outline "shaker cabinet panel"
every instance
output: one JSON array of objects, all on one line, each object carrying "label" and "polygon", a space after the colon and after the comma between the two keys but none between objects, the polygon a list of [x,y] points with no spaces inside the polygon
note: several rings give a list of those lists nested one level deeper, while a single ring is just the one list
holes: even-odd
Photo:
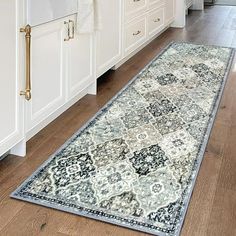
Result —
[{"label": "shaker cabinet panel", "polygon": [[68,90],[67,99],[71,99],[77,95],[78,95],[91,84],[94,80],[94,70],[93,43],[93,34],[76,34],[75,29],[76,17],[70,17],[70,23],[71,37],[72,37],[69,41],[65,43],[66,53],[66,69],[67,67],[66,75],[67,77],[66,82],[68,85]]},{"label": "shaker cabinet panel", "polygon": [[97,60],[96,66],[97,70],[96,76],[98,77],[101,75],[117,63],[121,59],[122,53],[122,48],[121,50],[122,44],[122,0],[101,0],[101,17],[102,25],[101,30],[97,31],[96,38]]},{"label": "shaker cabinet panel", "polygon": [[149,13],[148,16],[148,21],[147,19],[148,24],[148,28],[149,36],[155,35],[156,34],[161,31],[164,27],[164,8],[161,8]]},{"label": "shaker cabinet panel", "polygon": [[125,16],[126,20],[129,20],[134,17],[139,16],[139,15],[144,13],[147,9],[148,0],[126,0],[124,1],[125,5]]},{"label": "shaker cabinet panel", "polygon": [[164,5],[165,1],[166,0],[149,0],[149,7],[148,5],[149,10],[153,10],[154,8],[158,8]]},{"label": "shaker cabinet panel", "polygon": [[125,51],[125,55],[128,55],[144,43],[146,39],[146,30],[147,32],[146,18],[147,17],[143,16],[139,18],[134,20],[130,23],[126,25],[125,29],[125,33],[124,37],[125,37],[124,41]]},{"label": "shaker cabinet panel", "polygon": [[31,53],[31,72],[32,94],[32,98],[26,105],[27,131],[37,125],[45,119],[52,113],[58,109],[65,102],[64,81],[65,76],[64,65],[65,61],[64,52],[64,41],[65,35],[64,24],[63,20],[50,23],[32,28]]},{"label": "shaker cabinet panel", "polygon": [[172,22],[175,16],[175,0],[165,0],[165,24],[167,25]]}]

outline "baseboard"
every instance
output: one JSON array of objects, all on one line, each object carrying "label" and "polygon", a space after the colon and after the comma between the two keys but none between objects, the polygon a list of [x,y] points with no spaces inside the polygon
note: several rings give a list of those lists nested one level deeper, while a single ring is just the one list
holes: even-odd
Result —
[{"label": "baseboard", "polygon": [[9,151],[5,153],[1,156],[0,157],[0,161],[7,157],[10,153]]}]

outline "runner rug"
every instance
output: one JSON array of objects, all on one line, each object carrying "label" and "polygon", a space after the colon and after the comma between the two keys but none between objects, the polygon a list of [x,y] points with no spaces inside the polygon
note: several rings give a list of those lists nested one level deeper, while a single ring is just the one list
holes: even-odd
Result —
[{"label": "runner rug", "polygon": [[10,196],[14,198],[107,222],[156,235],[179,235],[197,175],[204,153],[220,100],[233,56],[233,50],[228,48],[180,43],[172,43],[134,78],[128,85],[105,106],[82,128],[54,154]]}]

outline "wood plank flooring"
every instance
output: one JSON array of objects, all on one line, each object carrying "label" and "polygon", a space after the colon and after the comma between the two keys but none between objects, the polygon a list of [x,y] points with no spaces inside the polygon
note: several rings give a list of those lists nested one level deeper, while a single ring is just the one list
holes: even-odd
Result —
[{"label": "wood plank flooring", "polygon": [[[206,8],[205,12],[195,11],[189,13],[186,29],[170,29],[156,39],[116,71],[109,71],[99,79],[98,96],[86,96],[28,142],[28,156],[24,158],[9,156],[0,162],[0,236],[16,236],[52,235],[65,236],[69,235],[88,236],[141,236],[145,234],[104,223],[20,201],[10,199],[9,194],[23,181],[30,175],[55,151],[75,132],[110,99],[157,54],[171,41],[186,41],[207,44],[212,44],[232,47],[236,47],[236,7],[228,7],[217,6]],[[200,171],[187,214],[181,236],[229,236],[236,235],[236,91],[236,61],[235,59],[226,87],[207,149]]]}]

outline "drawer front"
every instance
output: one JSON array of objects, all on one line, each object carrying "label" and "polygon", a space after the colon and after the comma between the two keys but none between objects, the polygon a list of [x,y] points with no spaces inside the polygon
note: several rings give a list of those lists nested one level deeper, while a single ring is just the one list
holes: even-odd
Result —
[{"label": "drawer front", "polygon": [[145,41],[146,37],[146,19],[147,18],[143,17],[136,20],[127,25],[125,31],[125,52],[126,54],[131,52],[137,48]]},{"label": "drawer front", "polygon": [[125,0],[125,13],[126,19],[130,19],[144,13],[146,11],[147,7],[147,1],[149,0]]},{"label": "drawer front", "polygon": [[147,23],[148,21],[148,31],[149,35],[152,35],[158,33],[158,31],[162,30],[164,26],[164,8],[161,8],[153,12],[149,13]]},{"label": "drawer front", "polygon": [[149,0],[148,9],[150,9],[151,11],[151,9],[160,7],[164,5],[165,4],[165,0]]}]

